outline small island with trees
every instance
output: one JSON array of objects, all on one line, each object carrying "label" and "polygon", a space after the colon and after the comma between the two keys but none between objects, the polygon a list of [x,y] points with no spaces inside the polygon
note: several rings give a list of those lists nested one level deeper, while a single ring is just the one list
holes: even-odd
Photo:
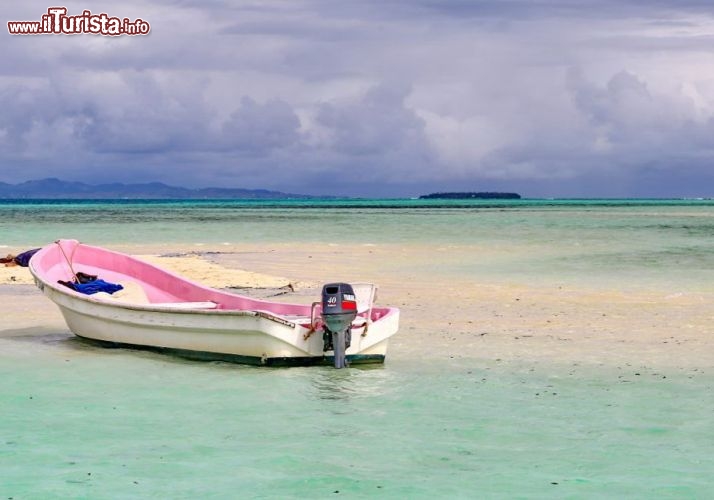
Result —
[{"label": "small island with trees", "polygon": [[421,195],[418,199],[521,199],[520,195],[516,193],[492,192],[441,192],[439,193],[433,193],[425,195]]}]

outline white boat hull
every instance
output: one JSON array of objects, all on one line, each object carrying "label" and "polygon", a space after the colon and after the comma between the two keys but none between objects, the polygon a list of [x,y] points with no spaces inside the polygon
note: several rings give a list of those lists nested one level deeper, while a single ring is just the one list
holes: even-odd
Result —
[{"label": "white boat hull", "polygon": [[[324,345],[322,331],[311,332],[308,318],[296,318],[262,310],[234,310],[166,309],[160,304],[133,304],[117,303],[75,293],[47,280],[31,265],[37,286],[58,306],[70,330],[78,337],[110,346],[132,347],[177,354],[186,357],[209,360],[218,360],[270,366],[332,364],[332,351],[323,352]],[[366,334],[364,327],[352,330],[351,346],[345,352],[350,363],[381,363],[385,359],[389,337],[398,331],[399,311],[391,308],[390,313],[369,325]]]}]

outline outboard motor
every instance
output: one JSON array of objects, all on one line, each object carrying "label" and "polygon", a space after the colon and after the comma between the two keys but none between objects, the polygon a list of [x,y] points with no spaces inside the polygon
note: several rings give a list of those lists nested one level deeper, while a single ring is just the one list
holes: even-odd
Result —
[{"label": "outboard motor", "polygon": [[322,316],[324,328],[323,337],[325,351],[334,350],[334,368],[343,368],[347,366],[345,354],[351,343],[351,326],[357,314],[357,305],[354,291],[351,285],[346,283],[331,283],[323,286],[322,295]]}]

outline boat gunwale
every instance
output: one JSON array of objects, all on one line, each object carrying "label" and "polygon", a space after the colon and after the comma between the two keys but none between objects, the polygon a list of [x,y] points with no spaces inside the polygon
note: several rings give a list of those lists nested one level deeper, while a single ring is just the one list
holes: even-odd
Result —
[{"label": "boat gunwale", "polygon": [[[116,303],[107,300],[95,298],[56,284],[44,279],[33,264],[34,254],[29,263],[28,268],[34,279],[36,286],[44,292],[44,287],[48,287],[53,291],[68,298],[111,308],[145,312],[172,314],[182,314],[214,316],[237,316],[260,317],[293,328],[298,327],[308,331],[309,326],[304,326],[281,315],[262,309],[203,309],[199,308],[185,309],[175,309],[153,305],[152,303],[143,304],[117,301]],[[74,240],[79,245],[103,252],[124,257],[150,267],[175,279],[192,285],[210,292],[215,292],[226,296],[237,297],[268,305],[277,303],[210,287],[131,255],[92,245],[88,245]],[[385,307],[386,313],[374,322],[383,320],[398,312],[398,308],[390,307]],[[38,255],[52,246],[48,245],[39,250]],[[299,304],[292,304],[309,309],[309,305]],[[60,241],[73,241],[71,240],[59,240],[54,243],[58,245]],[[41,288],[38,282],[43,283]]]}]

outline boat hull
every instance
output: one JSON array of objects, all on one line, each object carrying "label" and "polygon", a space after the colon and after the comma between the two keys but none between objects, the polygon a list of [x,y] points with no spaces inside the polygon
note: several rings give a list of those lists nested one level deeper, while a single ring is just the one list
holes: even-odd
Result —
[{"label": "boat hull", "polygon": [[[83,337],[79,335],[75,335],[83,342],[105,348],[116,348],[135,349],[158,353],[198,361],[216,361],[257,366],[276,367],[325,366],[333,366],[334,356],[318,356],[310,357],[306,356],[284,357],[258,357],[239,354],[231,354],[216,352],[190,350],[168,347],[163,347],[106,341]],[[383,364],[386,357],[386,349],[384,354],[354,354],[345,356],[349,365]]]},{"label": "boat hull", "polygon": [[[176,355],[193,359],[220,361],[269,366],[296,366],[333,364],[332,351],[324,352],[322,332],[311,332],[309,316],[287,315],[265,309],[271,305],[264,302],[254,304],[264,309],[226,309],[200,310],[165,309],[159,304],[122,304],[79,294],[54,283],[43,275],[41,266],[30,264],[37,286],[58,306],[70,330],[81,339],[105,346],[137,348]],[[390,336],[398,329],[398,310],[392,308],[389,314],[370,324],[367,332],[362,329],[353,330],[352,343],[346,354],[350,364],[384,362]],[[232,294],[205,288],[212,293],[211,300],[228,302],[236,297]],[[293,306],[289,312],[306,314],[309,306]],[[93,266],[90,270],[102,275],[107,273]],[[113,278],[121,282],[121,275],[114,270]],[[286,305],[280,304],[280,311],[285,310]]]}]

